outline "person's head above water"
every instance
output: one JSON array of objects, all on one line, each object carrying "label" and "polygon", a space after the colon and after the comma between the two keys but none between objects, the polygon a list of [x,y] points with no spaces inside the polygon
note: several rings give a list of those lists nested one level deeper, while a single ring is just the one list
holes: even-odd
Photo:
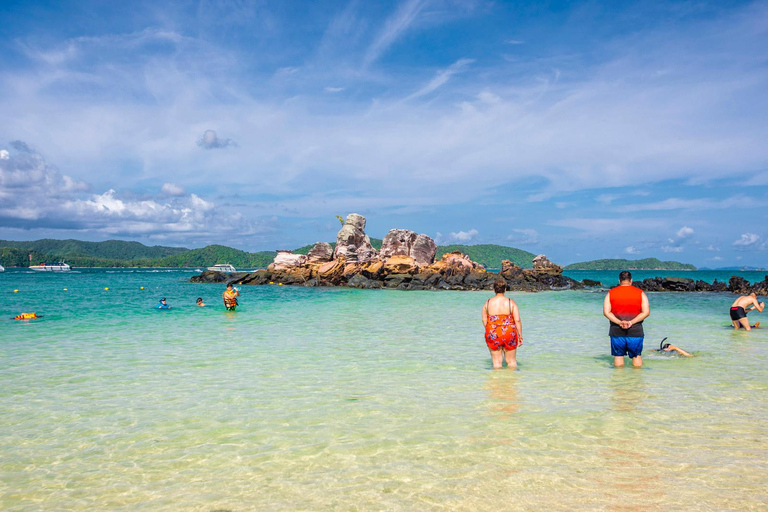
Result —
[{"label": "person's head above water", "polygon": [[232,283],[227,283],[226,287],[228,290],[232,288],[233,287]]},{"label": "person's head above water", "polygon": [[628,282],[632,282],[632,274],[628,271],[622,271],[619,275],[619,282],[621,283]]},{"label": "person's head above water", "polygon": [[204,300],[200,297],[198,297],[196,301],[198,303],[204,302],[202,301]]},{"label": "person's head above water", "polygon": [[497,294],[502,294],[506,292],[507,290],[507,284],[506,280],[502,279],[498,279],[494,282],[493,286],[494,292]]},{"label": "person's head above water", "polygon": [[160,302],[166,302],[166,298],[164,297],[160,299]]}]

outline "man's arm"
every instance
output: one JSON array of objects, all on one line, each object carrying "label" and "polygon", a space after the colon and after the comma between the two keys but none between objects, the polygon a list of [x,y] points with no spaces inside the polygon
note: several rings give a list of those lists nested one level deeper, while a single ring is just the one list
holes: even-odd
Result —
[{"label": "man's arm", "polygon": [[603,310],[603,315],[613,323],[621,325],[622,321],[612,313],[612,310],[610,300],[610,294],[606,294],[604,301]]},{"label": "man's arm", "polygon": [[633,325],[642,321],[650,315],[650,308],[648,299],[646,294],[642,291],[641,312],[636,317],[629,321],[629,326]]}]

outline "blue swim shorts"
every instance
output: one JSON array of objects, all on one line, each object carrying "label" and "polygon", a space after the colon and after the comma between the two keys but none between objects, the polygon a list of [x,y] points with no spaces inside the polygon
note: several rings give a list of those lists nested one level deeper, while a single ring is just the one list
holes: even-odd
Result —
[{"label": "blue swim shorts", "polygon": [[632,358],[642,355],[644,337],[611,336],[611,352],[612,356],[617,356],[619,357],[627,355]]}]

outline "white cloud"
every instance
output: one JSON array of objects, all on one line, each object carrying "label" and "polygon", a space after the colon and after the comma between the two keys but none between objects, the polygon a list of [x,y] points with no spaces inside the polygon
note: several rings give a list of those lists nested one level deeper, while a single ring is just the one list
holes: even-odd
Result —
[{"label": "white cloud", "polygon": [[506,41],[508,43],[506,44],[515,45],[519,45],[524,44],[524,42],[520,40],[511,39]]},{"label": "white cloud", "polygon": [[439,231],[436,235],[435,242],[440,245],[455,243],[465,244],[476,239],[479,233],[475,228],[465,231],[451,232],[448,236],[443,236]]},{"label": "white cloud", "polygon": [[[407,97],[406,100],[411,100],[429,94],[447,83],[452,76],[459,72],[465,67],[475,60],[463,58],[457,61],[446,69],[439,72],[437,74],[430,82],[420,89]],[[480,96],[481,101],[486,101],[487,96]]]},{"label": "white cloud", "polygon": [[3,149],[4,150],[0,150],[0,160],[9,160],[10,158],[9,153],[7,150]]},{"label": "white cloud", "polygon": [[683,226],[677,231],[676,235],[678,239],[685,239],[690,237],[694,234],[694,230],[691,228],[687,226]]},{"label": "white cloud", "polygon": [[170,183],[164,183],[161,190],[163,193],[172,196],[182,196],[186,194],[186,190],[181,186],[176,184]]},{"label": "white cloud", "polygon": [[382,29],[368,49],[364,61],[364,66],[368,66],[376,60],[409,28],[425,5],[426,0],[405,0],[398,8],[395,13],[386,20]]},{"label": "white cloud", "polygon": [[741,235],[741,237],[732,244],[735,246],[740,246],[745,247],[752,246],[759,242],[761,238],[757,234],[751,233],[746,233]]},{"label": "white cloud", "polygon": [[718,246],[711,244],[705,249],[708,251],[717,252],[721,251],[720,250],[719,246]]},{"label": "white cloud", "polygon": [[637,248],[633,246],[629,246],[625,248],[624,252],[628,254],[633,254],[631,255],[639,254],[640,251]]},{"label": "white cloud", "polygon": [[341,92],[345,90],[345,88],[341,87],[333,87],[327,86],[329,87],[325,87],[324,90],[326,92],[332,93],[336,93]]},{"label": "white cloud", "polygon": [[683,252],[684,248],[681,246],[672,246],[666,245],[668,246],[662,246],[661,249],[663,252],[667,252],[678,253]]}]

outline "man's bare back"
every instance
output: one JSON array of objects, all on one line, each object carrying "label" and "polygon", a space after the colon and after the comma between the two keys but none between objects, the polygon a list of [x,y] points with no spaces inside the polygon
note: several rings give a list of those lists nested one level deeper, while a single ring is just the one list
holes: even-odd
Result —
[{"label": "man's bare back", "polygon": [[758,312],[762,312],[764,308],[764,302],[758,302],[756,293],[751,293],[751,294],[738,297],[731,306],[730,310],[730,314],[734,328],[738,330],[741,327],[748,331],[752,329],[747,318],[746,315],[748,311],[756,309]]}]

